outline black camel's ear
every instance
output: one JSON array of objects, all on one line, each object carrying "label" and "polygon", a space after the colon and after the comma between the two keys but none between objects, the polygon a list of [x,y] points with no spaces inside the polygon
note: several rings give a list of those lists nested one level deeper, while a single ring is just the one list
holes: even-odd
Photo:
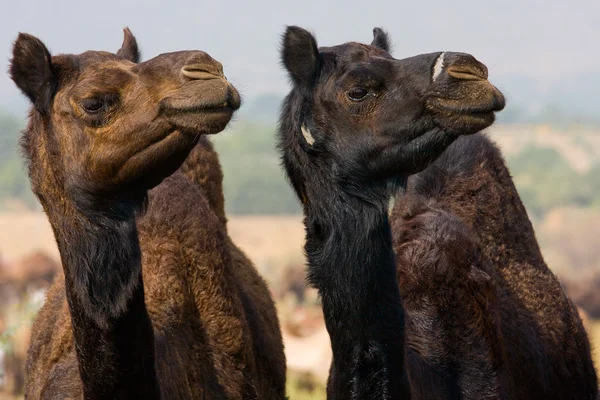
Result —
[{"label": "black camel's ear", "polygon": [[374,38],[371,44],[372,46],[377,47],[387,52],[391,53],[391,46],[389,36],[383,29],[376,27],[373,30],[373,34]]},{"label": "black camel's ear", "polygon": [[124,58],[137,64],[140,60],[141,56],[137,42],[134,36],[127,27],[123,29],[124,35],[124,39],[121,48],[117,51],[116,55],[120,57]]},{"label": "black camel's ear", "polygon": [[22,92],[30,99],[36,110],[43,114],[49,110],[52,99],[55,94],[58,81],[57,75],[52,63],[50,53],[44,44],[37,38],[28,34],[20,33],[14,44],[9,69],[9,73],[12,79]]},{"label": "black camel's ear", "polygon": [[281,52],[281,58],[284,65],[293,81],[297,85],[303,85],[307,86],[313,83],[319,68],[319,54],[316,40],[311,33],[302,28],[295,26],[288,26],[283,37]]}]

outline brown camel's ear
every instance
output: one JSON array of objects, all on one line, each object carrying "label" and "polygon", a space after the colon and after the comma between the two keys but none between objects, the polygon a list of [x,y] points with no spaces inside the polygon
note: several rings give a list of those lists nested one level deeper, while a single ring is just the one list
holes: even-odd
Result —
[{"label": "brown camel's ear", "polygon": [[121,48],[117,51],[116,55],[120,57],[124,58],[137,64],[140,60],[141,56],[137,42],[130,30],[127,27],[123,29],[124,33],[124,39]]},{"label": "brown camel's ear", "polygon": [[371,46],[377,47],[391,54],[391,46],[389,36],[383,29],[376,27],[373,30],[373,34],[374,38],[371,44]]},{"label": "brown camel's ear", "polygon": [[22,92],[30,99],[36,110],[44,115],[49,109],[52,99],[55,94],[58,82],[57,74],[52,64],[50,53],[44,44],[37,38],[28,34],[20,33],[14,44],[9,69],[9,73],[12,79]]},{"label": "brown camel's ear", "polygon": [[308,86],[312,84],[317,74],[319,67],[319,54],[317,44],[315,39],[309,32],[302,28],[295,26],[288,26],[282,40],[281,56],[283,64],[288,71],[294,83],[294,84]]}]

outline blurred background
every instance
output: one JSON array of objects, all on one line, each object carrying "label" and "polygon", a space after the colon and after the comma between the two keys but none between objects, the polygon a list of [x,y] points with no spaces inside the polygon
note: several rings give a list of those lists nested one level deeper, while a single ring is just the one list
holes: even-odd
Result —
[{"label": "blurred background", "polygon": [[[290,86],[279,64],[278,44],[285,25],[300,25],[314,32],[320,45],[333,45],[348,41],[371,42],[371,29],[377,25],[389,31],[394,43],[394,57],[401,58],[420,53],[445,50],[469,52],[489,67],[490,79],[507,97],[508,105],[489,132],[502,149],[534,225],[547,262],[579,308],[596,349],[596,361],[600,361],[600,96],[600,3],[596,0],[564,0],[483,2],[476,0],[411,2],[307,1],[287,3],[276,0],[209,2],[194,0],[161,1],[155,0],[85,2],[32,0],[3,2],[0,20],[0,54],[7,66],[12,43],[20,31],[39,36],[53,53],[78,53],[89,49],[115,51],[121,46],[123,26],[129,26],[138,39],[145,60],[163,52],[202,48],[224,64],[226,75],[244,95],[244,105],[228,129],[213,139],[223,163],[226,201],[232,239],[245,250],[269,282],[280,313],[289,365],[289,395],[291,399],[324,399],[324,384],[331,356],[317,295],[304,285],[304,257],[301,250],[304,237],[299,205],[285,180],[273,144],[279,105]],[[32,318],[44,300],[44,292],[60,265],[52,232],[32,193],[18,150],[19,133],[25,122],[28,105],[6,74],[0,74],[0,400],[18,398],[23,386],[23,368]]]}]

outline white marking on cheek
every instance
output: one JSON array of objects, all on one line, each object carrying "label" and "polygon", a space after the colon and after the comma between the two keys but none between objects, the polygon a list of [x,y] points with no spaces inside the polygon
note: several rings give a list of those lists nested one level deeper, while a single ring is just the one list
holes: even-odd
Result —
[{"label": "white marking on cheek", "polygon": [[432,80],[434,81],[438,78],[442,71],[444,66],[444,61],[445,51],[438,56],[438,57],[435,63],[433,70]]},{"label": "white marking on cheek", "polygon": [[307,143],[312,146],[314,144],[315,140],[314,138],[308,129],[303,125],[302,124],[301,129],[302,133]]}]

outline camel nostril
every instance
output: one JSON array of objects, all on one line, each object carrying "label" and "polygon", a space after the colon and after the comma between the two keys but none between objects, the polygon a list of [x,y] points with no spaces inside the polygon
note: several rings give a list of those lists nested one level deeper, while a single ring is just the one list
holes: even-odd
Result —
[{"label": "camel nostril", "polygon": [[447,73],[454,78],[462,80],[486,80],[488,76],[487,72],[487,68],[479,68],[472,66],[461,65],[459,66],[449,66],[447,69]]},{"label": "camel nostril", "polygon": [[222,69],[214,65],[198,64],[188,64],[183,67],[181,71],[183,75],[187,78],[194,80],[207,80],[220,78],[224,78]]},{"label": "camel nostril", "polygon": [[461,80],[472,80],[479,81],[488,79],[488,72],[487,67],[476,59],[471,55],[466,53],[446,52],[440,55],[436,61],[434,69],[435,77],[441,74],[442,70],[450,77]]}]

